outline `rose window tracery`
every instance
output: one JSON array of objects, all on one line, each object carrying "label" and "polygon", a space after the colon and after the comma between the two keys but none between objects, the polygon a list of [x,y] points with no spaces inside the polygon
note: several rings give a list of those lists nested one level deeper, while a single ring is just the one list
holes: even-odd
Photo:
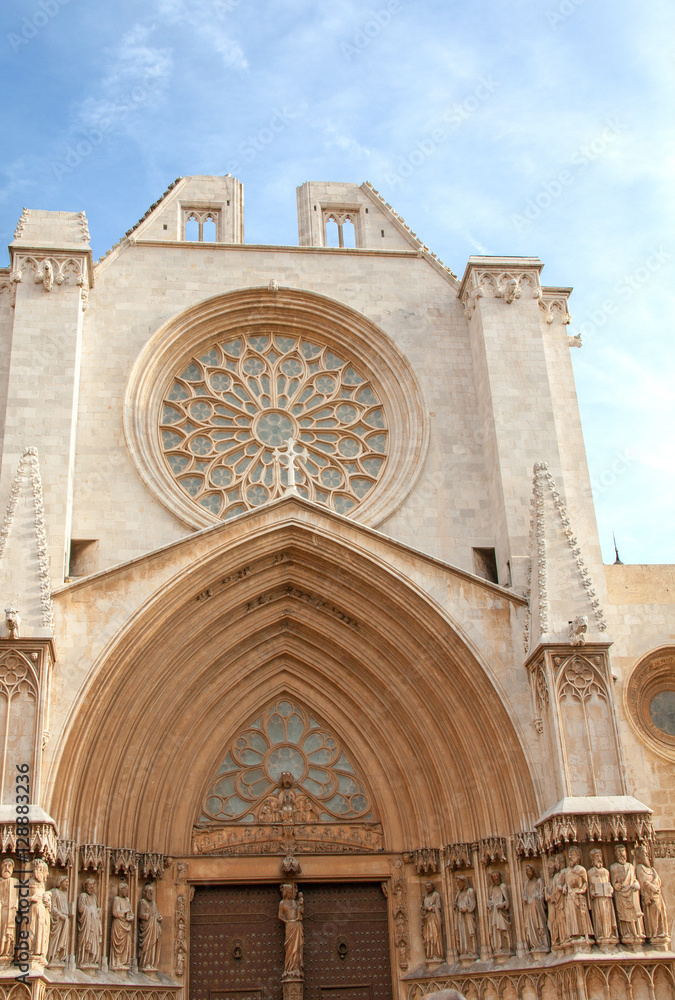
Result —
[{"label": "rose window tracery", "polygon": [[287,819],[291,822],[337,822],[373,820],[373,816],[367,793],[337,738],[302,707],[283,699],[269,708],[237,736],[209,785],[203,804],[199,823],[280,823]]},{"label": "rose window tracery", "polygon": [[295,482],[298,494],[347,515],[372,492],[387,462],[388,430],[385,409],[374,385],[361,366],[311,339],[270,334],[229,338],[190,358],[176,373],[163,400],[160,433],[165,462],[183,491],[197,504],[223,520],[282,496],[288,485],[288,466],[274,449],[286,449],[289,438],[294,441]]}]

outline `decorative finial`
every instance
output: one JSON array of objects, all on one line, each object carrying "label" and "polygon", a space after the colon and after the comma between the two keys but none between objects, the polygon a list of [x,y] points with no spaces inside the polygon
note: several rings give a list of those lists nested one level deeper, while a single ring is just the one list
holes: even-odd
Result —
[{"label": "decorative finial", "polygon": [[615,552],[615,561],[614,565],[624,565],[620,559],[616,543],[615,535],[613,531],[613,541]]}]

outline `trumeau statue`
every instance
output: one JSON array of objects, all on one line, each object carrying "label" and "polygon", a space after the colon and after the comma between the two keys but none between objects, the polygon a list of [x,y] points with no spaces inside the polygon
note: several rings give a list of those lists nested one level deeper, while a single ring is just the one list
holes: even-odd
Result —
[{"label": "trumeau statue", "polygon": [[489,888],[488,901],[489,920],[493,950],[495,954],[510,954],[511,950],[510,931],[511,924],[510,907],[510,898],[508,888],[502,879],[501,873],[494,869],[490,874],[492,884]]},{"label": "trumeau statue", "polygon": [[8,963],[13,960],[15,943],[15,934],[16,928],[15,921],[18,903],[18,880],[13,877],[14,861],[10,858],[4,858],[0,867],[0,963]]},{"label": "trumeau statue", "polygon": [[457,912],[457,927],[459,943],[459,956],[463,959],[477,959],[476,924],[475,914],[477,902],[475,890],[470,886],[466,877],[459,874],[456,879],[458,887],[454,905]]},{"label": "trumeau statue", "polygon": [[68,949],[70,925],[70,912],[68,896],[69,880],[68,875],[62,875],[57,878],[56,886],[50,890],[51,904],[51,923],[48,956],[48,963],[50,967],[65,967]]},{"label": "trumeau statue", "polygon": [[619,844],[615,848],[616,863],[612,864],[610,868],[611,883],[614,889],[614,899],[618,917],[620,937],[623,943],[638,944],[644,941],[643,915],[640,906],[640,884],[637,879],[634,866],[628,860],[625,845]]},{"label": "trumeau statue", "polygon": [[592,862],[592,867],[588,869],[589,892],[595,937],[598,944],[601,948],[616,944],[619,940],[613,901],[614,889],[610,882],[610,873],[604,866],[602,849],[596,848],[590,851],[590,858]]},{"label": "trumeau statue", "polygon": [[567,939],[572,942],[584,942],[589,943],[593,933],[589,912],[587,894],[588,877],[586,869],[580,864],[581,858],[581,852],[578,847],[571,846],[568,851],[569,865],[564,871],[565,881],[565,898],[564,907]]},{"label": "trumeau statue", "polygon": [[29,917],[29,935],[28,944],[31,963],[46,965],[49,945],[51,896],[46,890],[46,881],[48,873],[48,867],[45,861],[39,858],[33,861],[33,875],[28,884],[28,900],[30,908]]},{"label": "trumeau statue", "polygon": [[88,878],[84,885],[84,890],[79,895],[77,908],[78,916],[78,930],[77,965],[83,970],[95,969],[99,967],[101,957],[102,931],[101,912],[95,892],[96,884],[94,878]]},{"label": "trumeau statue", "polygon": [[543,881],[532,864],[527,864],[525,868],[526,876],[523,886],[523,895],[525,930],[528,947],[534,952],[546,952],[550,951],[544,895],[544,885]]},{"label": "trumeau statue", "polygon": [[132,934],[134,916],[129,897],[129,885],[123,881],[119,883],[117,895],[113,898],[110,944],[110,968],[114,971],[129,971],[131,964]]},{"label": "trumeau statue", "polygon": [[421,912],[422,918],[421,924],[425,951],[426,960],[443,960],[441,904],[441,897],[433,881],[426,881],[425,886],[425,895],[422,902]]},{"label": "trumeau statue", "polygon": [[161,924],[162,918],[154,898],[154,887],[152,883],[148,883],[144,887],[138,908],[139,946],[139,970],[146,972],[156,972],[159,966],[160,940],[162,931]]},{"label": "trumeau statue", "polygon": [[279,905],[278,916],[285,926],[285,933],[284,946],[285,950],[284,975],[291,974],[299,977],[303,970],[304,932],[303,926],[304,908],[304,902],[302,893],[297,893],[297,886],[293,883],[284,883],[280,888],[282,898]]},{"label": "trumeau statue", "polygon": [[651,866],[647,848],[642,845],[637,848],[635,855],[636,865],[636,876],[640,886],[644,917],[645,935],[652,941],[669,941],[667,910],[662,894],[662,886],[661,879],[655,869]]}]

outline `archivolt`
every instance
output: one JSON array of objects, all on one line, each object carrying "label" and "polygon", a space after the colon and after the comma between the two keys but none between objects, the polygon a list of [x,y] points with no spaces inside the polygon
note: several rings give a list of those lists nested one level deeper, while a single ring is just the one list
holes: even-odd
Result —
[{"label": "archivolt", "polygon": [[512,832],[535,813],[535,799],[526,760],[508,713],[482,665],[446,618],[419,591],[371,558],[293,521],[217,550],[159,591],[107,650],[72,719],[56,776],[51,811],[66,836],[176,855],[189,853],[191,831],[205,783],[237,729],[269,700],[284,694],[313,708],[341,738],[371,787],[376,812],[383,822],[386,848],[397,851]]}]

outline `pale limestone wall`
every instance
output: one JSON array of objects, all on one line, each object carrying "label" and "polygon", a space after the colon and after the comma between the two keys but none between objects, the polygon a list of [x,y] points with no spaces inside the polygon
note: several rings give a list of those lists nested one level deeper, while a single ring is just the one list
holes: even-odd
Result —
[{"label": "pale limestone wall", "polygon": [[389,214],[382,211],[375,199],[358,184],[307,182],[297,189],[299,244],[303,246],[324,247],[326,243],[324,225],[325,212],[332,209],[336,211],[354,209],[358,211],[356,227],[358,227],[357,246],[377,250],[410,249],[413,243],[400,232]]},{"label": "pale limestone wall", "polygon": [[624,695],[632,670],[640,660],[653,650],[669,645],[675,649],[675,567],[671,565],[610,565],[604,567],[609,600],[608,617],[614,645],[611,650],[612,664],[618,676],[615,690],[628,776],[628,790],[654,809],[656,829],[672,829],[675,815],[675,786],[673,782],[674,762],[660,755],[638,737],[626,716]]},{"label": "pale limestone wall", "polygon": [[[96,283],[85,318],[81,399],[79,412],[73,538],[99,540],[99,567],[134,557],[184,535],[187,529],[155,500],[139,478],[128,455],[121,428],[123,396],[133,361],[151,333],[174,315],[214,295],[244,287],[265,286],[274,278],[282,285],[317,292],[344,302],[378,324],[407,356],[419,379],[431,418],[431,438],[427,461],[414,491],[402,507],[381,529],[446,561],[473,571],[471,547],[493,545],[489,514],[484,501],[484,470],[477,431],[472,367],[466,325],[453,285],[414,252],[383,255],[350,251],[145,246],[140,243],[122,249],[96,268]],[[524,470],[523,485],[529,486],[529,470]]]},{"label": "pale limestone wall", "polygon": [[0,269],[0,414],[4,415],[0,422],[0,471],[2,467],[3,448],[1,444],[4,431],[4,416],[6,409],[11,354],[12,334],[14,311],[12,307],[12,300],[13,292],[9,280],[9,269]]}]

